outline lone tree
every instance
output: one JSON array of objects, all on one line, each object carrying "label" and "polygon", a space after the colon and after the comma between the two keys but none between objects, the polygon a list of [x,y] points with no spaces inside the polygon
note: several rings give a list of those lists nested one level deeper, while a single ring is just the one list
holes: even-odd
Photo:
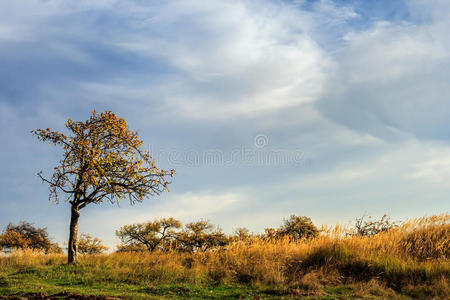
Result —
[{"label": "lone tree", "polygon": [[138,137],[137,133],[129,130],[125,120],[108,111],[99,114],[94,111],[87,121],[73,121],[69,118],[64,126],[71,132],[68,136],[49,129],[38,129],[31,131],[39,140],[61,146],[63,150],[63,157],[55,168],[51,178],[45,178],[40,171],[38,175],[45,183],[49,184],[49,200],[58,203],[62,194],[71,205],[71,215],[68,248],[68,263],[76,263],[77,251],[78,222],[81,209],[92,203],[99,204],[106,200],[112,203],[117,203],[124,198],[128,198],[131,204],[142,201],[144,197],[162,193],[164,189],[168,190],[166,177],[174,175],[174,170],[167,171],[157,168],[154,161],[148,151],[142,150],[142,142]]}]

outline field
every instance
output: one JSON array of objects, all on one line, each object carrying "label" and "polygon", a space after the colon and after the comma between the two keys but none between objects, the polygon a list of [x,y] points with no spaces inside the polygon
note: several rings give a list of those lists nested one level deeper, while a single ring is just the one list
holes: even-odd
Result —
[{"label": "field", "polygon": [[190,253],[173,251],[163,252],[151,252],[114,253],[106,255],[88,255],[81,257],[77,265],[66,265],[66,255],[48,255],[24,251],[0,258],[0,294],[6,299],[19,299],[14,297],[44,299],[44,295],[56,295],[55,299],[67,298],[82,299],[81,294],[92,300],[98,294],[98,299],[119,298],[139,299],[184,298],[213,299],[239,298],[246,299],[299,299],[351,299],[358,298],[381,299],[446,299],[450,293],[449,283],[450,273],[450,215],[441,215],[411,220],[394,229],[371,236],[358,236],[346,234],[348,229],[337,226],[333,228],[322,228],[321,234],[315,239],[291,241],[287,239],[249,239],[237,241],[226,247],[210,251]]}]

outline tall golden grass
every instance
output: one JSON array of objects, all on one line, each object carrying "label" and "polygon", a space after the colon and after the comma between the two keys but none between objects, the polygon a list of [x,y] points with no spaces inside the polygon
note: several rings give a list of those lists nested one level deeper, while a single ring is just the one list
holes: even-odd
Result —
[{"label": "tall golden grass", "polygon": [[[346,284],[369,284],[371,288],[391,289],[420,297],[437,296],[443,298],[450,294],[449,284],[450,272],[450,214],[443,214],[434,216],[408,220],[396,228],[368,237],[351,235],[346,227],[338,226],[331,228],[323,227],[320,235],[316,238],[293,241],[286,239],[269,240],[254,238],[235,242],[226,247],[206,252],[184,253],[175,251],[161,252],[114,253],[107,255],[85,255],[80,258],[79,267],[94,280],[106,280],[139,284],[143,282],[162,283],[183,283],[204,284],[237,283],[253,285],[271,285],[282,286],[291,291],[305,291],[313,293],[320,293],[322,286]],[[0,269],[40,266],[56,266],[63,265],[67,259],[62,255],[45,255],[24,251],[0,258]]]}]

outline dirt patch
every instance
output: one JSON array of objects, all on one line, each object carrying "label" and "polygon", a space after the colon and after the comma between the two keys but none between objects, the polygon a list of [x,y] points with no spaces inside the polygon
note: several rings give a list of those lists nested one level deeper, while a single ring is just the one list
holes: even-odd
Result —
[{"label": "dirt patch", "polygon": [[61,292],[53,295],[49,295],[42,293],[31,293],[22,295],[0,296],[0,300],[2,299],[13,300],[43,300],[41,299],[48,300],[57,299],[84,300],[88,299],[97,300],[117,300],[123,298],[116,297],[96,295],[79,295],[66,292]]}]

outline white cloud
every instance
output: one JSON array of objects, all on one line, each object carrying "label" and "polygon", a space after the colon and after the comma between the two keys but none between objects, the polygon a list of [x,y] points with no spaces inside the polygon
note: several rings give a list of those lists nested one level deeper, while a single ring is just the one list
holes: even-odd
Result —
[{"label": "white cloud", "polygon": [[434,37],[430,34],[428,26],[422,26],[405,23],[399,24],[395,24],[388,22],[380,22],[368,31],[360,33],[352,33],[347,35],[346,39],[348,46],[343,52],[339,59],[345,64],[344,75],[348,81],[355,84],[376,81],[382,83],[400,79],[410,76],[413,73],[418,73],[425,70],[426,64],[434,61],[448,58],[448,53],[441,43],[441,40]]},{"label": "white cloud", "polygon": [[181,73],[165,86],[165,100],[183,117],[189,118],[212,119],[221,118],[289,107],[303,103],[314,101],[321,93],[327,70],[333,66],[326,54],[316,43],[308,31],[312,21],[312,14],[287,6],[258,2],[226,1],[213,1],[198,5],[187,5],[183,2],[172,2],[154,11],[154,15],[146,28],[141,28],[142,32],[122,38],[116,44],[126,50],[140,55],[159,58],[175,68]]},{"label": "white cloud", "polygon": [[313,3],[316,12],[318,12],[318,16],[322,17],[326,15],[326,20],[316,20],[317,22],[322,23],[329,23],[334,25],[338,25],[343,23],[350,19],[359,18],[360,16],[356,13],[354,9],[348,6],[337,5],[334,1],[330,0],[320,0]]},{"label": "white cloud", "polygon": [[450,187],[450,149],[445,145],[438,147],[427,147],[420,153],[420,157],[412,164],[412,172],[408,175],[412,178],[415,178],[423,180],[431,185],[439,187]]},{"label": "white cloud", "polygon": [[[450,66],[450,39],[446,31],[442,30],[442,25],[450,23],[435,13],[435,6],[429,5],[427,9],[429,20],[415,24],[407,22],[394,23],[387,21],[378,22],[368,30],[346,34],[346,45],[335,57],[337,65],[336,71],[330,79],[318,107],[326,116],[353,129],[391,140],[413,136],[430,139],[446,139],[450,136],[444,125],[450,116],[450,87],[447,79]],[[445,6],[440,9],[446,10]]]}]

